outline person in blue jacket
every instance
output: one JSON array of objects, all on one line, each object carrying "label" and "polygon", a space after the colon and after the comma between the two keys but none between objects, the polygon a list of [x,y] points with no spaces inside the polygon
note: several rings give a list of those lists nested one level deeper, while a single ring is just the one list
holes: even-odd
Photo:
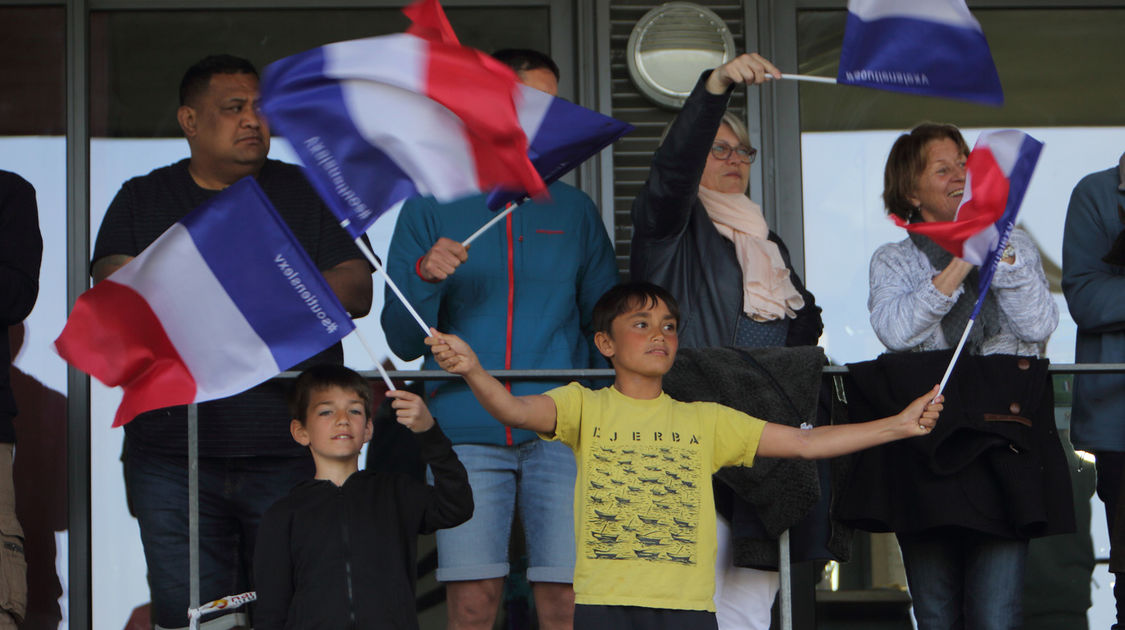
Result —
[{"label": "person in blue jacket", "polygon": [[[1077,326],[1076,360],[1081,363],[1125,363],[1125,203],[1125,154],[1118,166],[1087,175],[1074,187],[1068,208],[1064,227],[1062,288],[1071,314]],[[1075,448],[1094,453],[1096,457],[1097,493],[1104,503],[1111,542],[1110,569],[1115,575],[1114,595],[1117,607],[1117,622],[1112,628],[1125,627],[1125,523],[1125,516],[1120,511],[1125,505],[1121,495],[1125,470],[1125,374],[1076,374],[1071,425],[1071,440]]]},{"label": "person in blue jacket", "polygon": [[[559,369],[607,367],[592,346],[591,313],[598,298],[618,281],[614,252],[595,204],[582,192],[558,181],[549,187],[550,201],[525,203],[473,242],[471,252],[460,243],[494,216],[482,195],[443,205],[431,198],[415,198],[404,204],[392,237],[387,262],[388,273],[428,324],[460,336],[475,347],[485,369]],[[505,428],[485,412],[462,381],[432,381],[426,386],[427,403],[451,440],[468,472],[476,506],[473,518],[463,525],[437,532],[438,580],[445,583],[450,628],[491,628],[501,599],[513,516],[518,506],[528,552],[528,571],[541,629],[571,628],[573,615],[574,519],[573,514],[574,458],[567,446],[538,440],[533,432]],[[408,361],[426,354],[425,333],[390,290],[381,317],[389,346],[401,358]],[[536,51],[508,50],[494,55],[515,70],[522,83],[556,95],[558,71],[553,61]],[[534,395],[566,383],[559,381],[514,381],[508,384],[514,395]],[[432,355],[427,355],[423,369],[439,369]]]}]

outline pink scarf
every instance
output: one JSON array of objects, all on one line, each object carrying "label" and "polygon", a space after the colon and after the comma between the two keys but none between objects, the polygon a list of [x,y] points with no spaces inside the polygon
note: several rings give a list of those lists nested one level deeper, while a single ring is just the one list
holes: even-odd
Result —
[{"label": "pink scarf", "polygon": [[771,321],[785,317],[794,318],[796,310],[803,308],[804,300],[793,284],[777,244],[768,239],[768,228],[759,205],[742,193],[721,193],[699,186],[699,198],[719,233],[733,243],[743,277],[743,308],[746,314],[755,321]]}]

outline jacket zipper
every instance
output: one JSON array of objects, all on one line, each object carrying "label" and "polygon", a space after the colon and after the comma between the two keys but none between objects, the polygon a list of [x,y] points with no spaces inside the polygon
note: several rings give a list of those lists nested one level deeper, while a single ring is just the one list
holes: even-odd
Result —
[{"label": "jacket zipper", "polygon": [[[510,212],[506,218],[507,253],[508,291],[505,360],[505,369],[511,369],[514,308],[514,293],[515,289],[514,274],[514,254],[513,221],[512,215]],[[509,446],[513,445],[512,428],[505,426],[505,444]],[[511,393],[511,382],[506,380],[505,385],[507,390]]]},{"label": "jacket zipper", "polygon": [[347,524],[347,514],[346,503],[343,492],[343,487],[337,489],[337,496],[340,506],[340,512],[341,516],[340,521],[342,538],[344,546],[344,561],[346,590],[349,618],[349,628],[356,629],[356,620],[354,602],[351,565],[350,564],[350,547]]}]

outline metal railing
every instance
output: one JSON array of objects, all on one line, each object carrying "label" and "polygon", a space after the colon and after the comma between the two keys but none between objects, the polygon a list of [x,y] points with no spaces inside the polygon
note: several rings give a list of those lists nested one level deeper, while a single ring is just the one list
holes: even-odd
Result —
[{"label": "metal railing", "polygon": [[[199,609],[198,504],[198,446],[197,437],[198,421],[197,408],[194,404],[188,406],[189,509],[190,549],[189,567],[190,577],[190,605],[193,611]],[[490,374],[501,380],[547,380],[556,381],[612,378],[615,374],[614,369],[552,369],[540,370],[530,369],[526,370],[490,370]],[[780,603],[783,630],[789,630],[792,626],[791,608],[792,604],[791,584],[789,567],[788,530],[779,537]],[[1125,363],[1079,364],[1052,364],[1048,370],[1050,374],[1072,374],[1125,373]],[[393,370],[386,373],[394,381],[458,380],[461,376],[438,370]],[[823,368],[824,374],[843,375],[848,373],[847,365],[829,365]],[[296,378],[301,372],[288,371],[280,374],[277,378],[288,379]],[[379,372],[372,370],[359,372],[369,378],[377,380],[381,378]],[[192,617],[190,626],[195,629],[198,617]]]}]

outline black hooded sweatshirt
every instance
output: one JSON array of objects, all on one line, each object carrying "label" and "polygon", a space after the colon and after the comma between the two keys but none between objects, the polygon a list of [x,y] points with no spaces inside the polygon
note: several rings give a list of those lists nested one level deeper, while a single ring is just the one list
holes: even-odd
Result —
[{"label": "black hooded sweatshirt", "polygon": [[352,474],[341,487],[328,480],[311,480],[302,483],[265,513],[259,531],[255,554],[254,572],[258,598],[253,619],[256,630],[418,629],[415,601],[417,535],[462,524],[472,516],[473,502],[466,471],[436,423],[430,430],[417,434],[423,458],[434,473],[434,487],[400,473],[361,471]]}]

